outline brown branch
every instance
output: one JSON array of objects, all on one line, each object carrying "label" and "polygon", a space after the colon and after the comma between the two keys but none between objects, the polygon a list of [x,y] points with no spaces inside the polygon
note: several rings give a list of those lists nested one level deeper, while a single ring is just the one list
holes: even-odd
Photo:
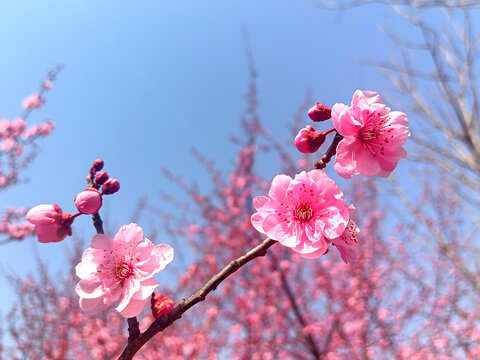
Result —
[{"label": "brown branch", "polygon": [[182,300],[179,305],[176,306],[174,310],[167,314],[156,319],[145,332],[132,341],[129,338],[129,342],[120,356],[118,360],[126,360],[132,359],[134,355],[138,352],[143,345],[155,335],[169,326],[175,321],[179,319],[186,311],[198,303],[205,300],[206,296],[213,291],[227,278],[247,263],[258,257],[265,256],[268,249],[276,243],[276,241],[268,238],[244,255],[232,261],[221,271],[208,280],[204,286],[187,299]]},{"label": "brown branch", "polygon": [[[286,276],[284,272],[281,268],[276,268],[273,265],[273,270],[279,271],[282,284],[282,287],[288,299],[293,311],[296,318],[302,327],[303,330],[308,324],[301,312],[300,307],[297,302],[296,298],[293,292]],[[312,354],[314,359],[320,360],[322,354],[320,350],[319,350],[315,341],[310,333],[302,333]],[[274,264],[278,264],[278,260],[273,256]]]},{"label": "brown branch", "polygon": [[317,5],[324,8],[332,10],[342,10],[372,4],[381,4],[393,6],[403,5],[415,8],[432,8],[436,7],[453,8],[463,8],[474,7],[480,5],[480,0],[358,0],[342,1],[334,0],[336,1],[321,0]]},{"label": "brown branch", "polygon": [[128,342],[129,344],[133,342],[140,336],[139,323],[136,317],[126,319],[129,326],[128,329],[129,335]]},{"label": "brown branch", "polygon": [[325,168],[327,164],[336,153],[336,149],[338,144],[343,138],[343,136],[338,133],[336,133],[334,138],[331,144],[327,150],[324,156],[322,156],[321,160],[317,161],[314,165],[314,169],[323,169]]},{"label": "brown branch", "polygon": [[103,226],[103,222],[98,212],[94,214],[93,213],[92,218],[93,224],[97,232],[97,234],[104,234]]}]

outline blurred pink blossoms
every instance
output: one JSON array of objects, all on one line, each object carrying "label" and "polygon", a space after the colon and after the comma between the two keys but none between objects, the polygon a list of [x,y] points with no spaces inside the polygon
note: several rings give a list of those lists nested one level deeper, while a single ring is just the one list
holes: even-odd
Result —
[{"label": "blurred pink blossoms", "polygon": [[123,317],[134,317],[142,311],[158,283],[153,276],[164,269],[173,259],[174,251],[169,245],[163,244],[154,246],[150,240],[143,237],[143,229],[136,224],[123,225],[113,239],[106,235],[102,234],[95,235],[91,242],[91,247],[86,249],[82,257],[82,261],[76,266],[76,275],[81,278],[76,287],[76,291],[80,298],[80,308],[89,313],[99,313],[115,303],[116,309]]},{"label": "blurred pink blossoms", "polygon": [[35,109],[40,108],[44,105],[44,101],[41,97],[39,93],[33,93],[27,97],[23,100],[22,105],[25,109]]},{"label": "blurred pink blossoms", "polygon": [[344,204],[343,194],[333,181],[321,170],[312,170],[308,173],[304,171],[296,175],[294,179],[286,175],[277,175],[273,180],[268,196],[259,196],[253,199],[254,206],[257,212],[251,216],[252,225],[260,232],[288,247],[306,258],[315,258],[325,254],[329,243],[342,245],[337,247],[346,263],[354,257],[353,251],[356,244],[356,227],[349,227],[349,208]]},{"label": "blurred pink blossoms", "polygon": [[38,241],[42,243],[54,242],[58,242],[66,238],[67,235],[72,236],[72,231],[71,226],[76,216],[70,213],[64,213],[60,207],[56,204],[52,205],[38,205],[28,211],[25,218],[36,227],[34,229],[38,237]]},{"label": "blurred pink blossoms", "polygon": [[336,159],[334,167],[338,174],[345,178],[350,178],[354,175],[361,174],[369,176],[378,175],[382,177],[388,177],[395,168],[399,159],[406,157],[407,153],[402,147],[410,134],[408,130],[408,121],[405,113],[397,111],[392,111],[384,104],[378,93],[374,92],[357,90],[354,94],[350,106],[340,103],[335,104],[332,109],[332,119],[335,129],[345,138],[338,144]]}]

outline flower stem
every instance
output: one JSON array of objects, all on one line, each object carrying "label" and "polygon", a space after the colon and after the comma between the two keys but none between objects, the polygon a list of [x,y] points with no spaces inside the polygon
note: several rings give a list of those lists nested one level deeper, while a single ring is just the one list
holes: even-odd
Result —
[{"label": "flower stem", "polygon": [[227,278],[243,266],[252,260],[258,257],[265,256],[269,247],[274,245],[277,241],[267,238],[260,244],[242,256],[232,261],[222,270],[205,283],[205,285],[187,299],[182,300],[171,312],[160,317],[153,322],[147,330],[131,342],[129,337],[129,342],[120,356],[118,360],[131,360],[141,347],[156,334],[162,331],[169,326],[175,321],[179,319],[186,311],[198,303],[205,300],[206,296],[213,291]]},{"label": "flower stem", "polygon": [[[317,161],[314,165],[314,169],[323,169],[327,166],[326,165],[336,153],[336,149],[338,144],[343,138],[344,137],[337,132],[331,144],[327,150],[324,156],[322,156],[321,160]],[[327,134],[328,133],[335,129],[330,129],[332,130],[327,131]]]}]

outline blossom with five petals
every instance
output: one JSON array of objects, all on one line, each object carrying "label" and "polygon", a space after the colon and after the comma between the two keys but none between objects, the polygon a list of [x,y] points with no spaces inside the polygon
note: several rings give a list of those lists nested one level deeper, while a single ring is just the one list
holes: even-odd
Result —
[{"label": "blossom with five petals", "polygon": [[286,175],[277,175],[273,180],[268,196],[258,196],[253,200],[256,213],[251,216],[252,225],[260,232],[288,247],[306,258],[315,258],[323,255],[327,250],[329,243],[343,235],[349,221],[349,208],[344,204],[343,194],[333,181],[321,170],[312,170],[308,173],[304,171],[296,175],[294,179]]},{"label": "blossom with five petals", "polygon": [[335,128],[344,138],[337,146],[337,153],[334,167],[338,174],[345,178],[350,178],[354,175],[361,174],[369,176],[378,175],[382,177],[388,177],[395,167],[400,159],[406,157],[407,153],[402,146],[406,141],[410,134],[408,130],[408,121],[404,112],[392,111],[384,104],[378,93],[374,92],[357,90],[353,95],[351,106],[339,103],[335,104],[332,109],[332,120]]},{"label": "blossom with five petals", "polygon": [[100,313],[113,304],[123,317],[134,317],[141,312],[158,283],[153,276],[164,269],[173,259],[174,252],[171,246],[165,244],[155,245],[148,239],[143,237],[143,229],[136,224],[123,225],[113,239],[106,235],[102,234],[95,235],[91,242],[91,247],[86,249],[83,255],[82,260],[76,267],[76,274],[81,279],[76,286],[76,291],[80,298],[80,307],[85,311],[91,313]]}]

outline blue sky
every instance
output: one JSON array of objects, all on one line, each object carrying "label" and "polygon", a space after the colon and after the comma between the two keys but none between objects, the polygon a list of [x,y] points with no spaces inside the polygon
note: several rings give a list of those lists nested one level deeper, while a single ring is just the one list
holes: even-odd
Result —
[{"label": "blue sky", "polygon": [[[309,1],[266,0],[262,1],[125,1],[31,1],[0,2],[0,117],[12,118],[21,113],[20,101],[35,90],[47,70],[59,62],[66,66],[48,97],[46,107],[30,116],[29,123],[40,122],[47,118],[55,120],[56,128],[51,136],[41,142],[41,151],[35,161],[24,174],[25,183],[0,193],[0,211],[9,205],[30,207],[42,203],[57,203],[66,211],[74,211],[73,196],[85,187],[85,176],[93,160],[101,156],[106,162],[106,171],[121,182],[121,192],[105,199],[103,214],[107,213],[113,228],[129,222],[139,196],[147,196],[160,207],[170,205],[160,203],[159,190],[175,193],[175,187],[161,176],[160,169],[165,167],[205,187],[209,186],[200,167],[188,151],[193,145],[215,161],[220,168],[227,169],[237,150],[229,141],[229,136],[239,130],[239,118],[244,107],[243,97],[249,82],[244,29],[248,31],[250,44],[258,73],[260,114],[267,127],[290,147],[294,146],[286,127],[302,102],[308,88],[312,89],[314,99],[331,106],[336,102],[349,102],[356,88],[383,91],[385,82],[376,70],[358,63],[361,58],[387,59],[395,51],[391,42],[378,28],[378,22],[397,26],[389,8],[378,6],[358,8],[341,14],[318,9]],[[1,247],[0,282],[2,293],[0,312],[5,315],[12,301],[5,277],[7,271],[22,273],[35,271],[34,248],[52,267],[61,268],[70,239],[61,244],[39,244],[30,238],[22,243],[14,243]],[[75,234],[88,241],[95,232],[87,216],[76,221]],[[273,164],[262,171],[273,177],[277,168]]]}]

